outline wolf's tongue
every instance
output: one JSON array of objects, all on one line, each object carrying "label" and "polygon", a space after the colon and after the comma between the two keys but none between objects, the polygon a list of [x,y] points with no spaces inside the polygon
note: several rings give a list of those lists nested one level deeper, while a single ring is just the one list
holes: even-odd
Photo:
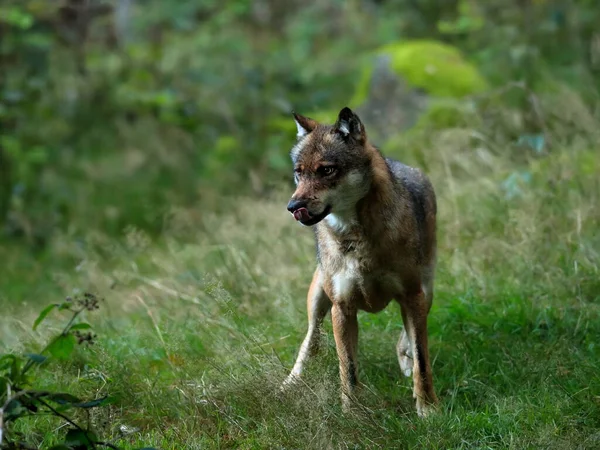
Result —
[{"label": "wolf's tongue", "polygon": [[305,208],[300,208],[296,210],[293,213],[294,218],[298,221],[306,221],[310,219],[311,217],[307,209]]}]

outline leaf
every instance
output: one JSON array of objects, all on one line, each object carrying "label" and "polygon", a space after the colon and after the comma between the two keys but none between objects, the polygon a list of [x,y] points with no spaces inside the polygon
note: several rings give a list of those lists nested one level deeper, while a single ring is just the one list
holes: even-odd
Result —
[{"label": "leaf", "polygon": [[63,302],[62,304],[58,305],[57,304],[59,311],[65,310],[71,308],[72,304],[73,303],[67,302]]},{"label": "leaf", "polygon": [[43,355],[37,354],[33,354],[29,353],[24,355],[27,357],[35,363],[38,364],[43,364],[47,359],[47,357]]},{"label": "leaf", "polygon": [[6,422],[13,421],[27,414],[28,410],[22,405],[20,401],[14,399],[9,401],[7,405],[2,409],[3,417]]},{"label": "leaf", "polygon": [[90,324],[86,323],[78,323],[71,326],[70,330],[79,330],[90,329],[92,328]]},{"label": "leaf", "polygon": [[2,356],[0,359],[0,370],[5,370],[11,367],[11,366],[16,358],[16,356],[14,355],[9,354]]},{"label": "leaf", "polygon": [[87,449],[88,448],[94,448],[94,445],[97,441],[97,437],[93,432],[80,429],[70,429],[65,437],[65,444],[71,446],[82,446]]},{"label": "leaf", "polygon": [[28,410],[34,414],[38,412],[38,408],[37,404],[36,399],[27,397],[21,397],[23,406]]},{"label": "leaf", "polygon": [[73,406],[86,409],[101,406],[103,406],[112,402],[113,398],[106,396],[101,398],[85,402],[80,402],[73,405]]},{"label": "leaf", "polygon": [[55,393],[48,395],[47,398],[52,401],[59,404],[66,404],[73,405],[81,402],[81,400],[73,395],[72,395],[68,393]]},{"label": "leaf", "polygon": [[50,400],[54,402],[62,405],[66,405],[79,408],[87,409],[106,405],[114,401],[113,397],[106,396],[96,399],[88,401],[83,401],[75,396],[68,393],[57,393],[53,394],[50,394],[46,397]]},{"label": "leaf", "polygon": [[47,348],[48,352],[54,357],[60,360],[67,360],[71,355],[74,349],[75,345],[75,339],[73,335],[68,334],[58,336]]},{"label": "leaf", "polygon": [[33,327],[33,331],[34,329],[35,331],[38,326],[47,316],[53,309],[60,306],[61,305],[55,304],[51,304],[42,310],[37,318],[34,322]]},{"label": "leaf", "polygon": [[31,164],[40,164],[45,163],[48,157],[48,151],[43,147],[38,146],[30,149],[27,153],[27,162]]},{"label": "leaf", "polygon": [[3,8],[0,12],[1,21],[19,28],[23,30],[29,29],[33,25],[34,19],[32,15],[15,7],[7,8]]},{"label": "leaf", "polygon": [[16,357],[12,359],[12,363],[10,369],[10,377],[13,383],[14,384],[18,384],[21,380],[21,360]]},{"label": "leaf", "polygon": [[0,377],[0,404],[4,404],[5,400],[5,398],[8,394],[8,387],[10,384],[10,380],[6,377],[2,376],[4,377]]},{"label": "leaf", "polygon": [[70,447],[63,444],[59,444],[57,445],[53,446],[48,450],[72,450]]}]

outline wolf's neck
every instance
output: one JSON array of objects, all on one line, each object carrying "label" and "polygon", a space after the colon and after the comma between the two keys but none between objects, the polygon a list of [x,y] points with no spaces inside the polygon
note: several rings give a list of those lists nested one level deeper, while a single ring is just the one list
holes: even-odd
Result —
[{"label": "wolf's neck", "polygon": [[387,223],[384,219],[392,209],[390,202],[393,198],[393,182],[387,164],[382,156],[377,150],[373,149],[373,155],[371,167],[372,170],[369,190],[365,196],[355,204],[345,210],[338,210],[330,214],[325,218],[326,222],[335,234],[342,234],[359,231],[367,227],[371,231],[382,230]]},{"label": "wolf's neck", "polygon": [[351,209],[353,210],[341,211],[329,214],[325,219],[330,228],[336,233],[341,234],[350,231],[358,225],[357,215],[356,208]]},{"label": "wolf's neck", "polygon": [[360,202],[357,209],[357,213],[361,218],[362,225],[369,229],[371,233],[382,233],[390,223],[389,219],[394,210],[394,183],[388,166],[384,158],[378,150],[374,149],[371,163],[372,177],[370,189],[366,196]]}]

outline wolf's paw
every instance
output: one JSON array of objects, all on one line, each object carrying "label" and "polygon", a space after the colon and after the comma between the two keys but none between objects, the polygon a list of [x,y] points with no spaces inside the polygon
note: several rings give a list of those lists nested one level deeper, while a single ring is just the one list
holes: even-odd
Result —
[{"label": "wolf's paw", "polygon": [[365,409],[354,394],[353,395],[349,395],[345,393],[341,393],[341,401],[342,413],[345,415],[350,415],[355,416],[359,415],[364,412]]},{"label": "wolf's paw", "polygon": [[429,417],[439,411],[438,402],[437,398],[434,397],[434,401],[427,401],[423,398],[417,397],[416,401],[416,405],[417,413],[419,417],[424,418]]},{"label": "wolf's paw", "polygon": [[295,387],[299,385],[300,381],[300,379],[297,375],[293,374],[290,374],[279,387],[279,393],[283,394],[288,392]]}]

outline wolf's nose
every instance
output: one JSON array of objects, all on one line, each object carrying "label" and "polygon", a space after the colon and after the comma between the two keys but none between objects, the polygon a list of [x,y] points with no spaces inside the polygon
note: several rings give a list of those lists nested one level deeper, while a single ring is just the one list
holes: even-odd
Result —
[{"label": "wolf's nose", "polygon": [[291,199],[287,206],[287,210],[291,213],[301,208],[306,208],[307,206],[307,202],[303,200],[297,200]]}]

